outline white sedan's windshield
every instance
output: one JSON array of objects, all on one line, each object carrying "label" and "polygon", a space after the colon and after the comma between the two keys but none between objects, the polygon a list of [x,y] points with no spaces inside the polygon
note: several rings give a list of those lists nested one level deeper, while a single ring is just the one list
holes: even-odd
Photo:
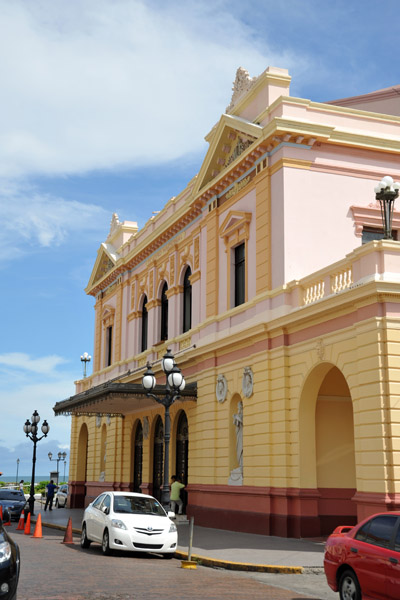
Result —
[{"label": "white sedan's windshield", "polygon": [[167,516],[161,505],[154,499],[145,497],[121,496],[116,496],[114,499],[114,513],[137,514],[147,514],[159,516]]}]

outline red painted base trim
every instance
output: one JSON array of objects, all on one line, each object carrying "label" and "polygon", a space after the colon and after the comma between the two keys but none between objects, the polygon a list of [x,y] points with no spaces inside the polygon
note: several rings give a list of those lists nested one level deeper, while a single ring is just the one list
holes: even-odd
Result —
[{"label": "red painted base trim", "polygon": [[338,524],[354,524],[357,520],[356,504],[352,501],[355,489],[321,489],[317,490],[293,488],[254,488],[250,486],[218,486],[188,485],[187,489],[189,500],[187,511],[190,516],[194,516],[197,524],[209,527],[284,537],[315,537],[330,533]]},{"label": "red painted base trim", "polygon": [[[187,514],[194,517],[197,525],[208,527],[283,537],[316,537],[328,534],[338,525],[351,525],[364,518],[377,512],[393,510],[400,510],[400,494],[383,494],[357,492],[353,489],[322,488],[318,489],[278,488],[243,486],[219,486],[191,484],[186,489],[188,495]],[[87,482],[78,481],[70,483],[70,507],[75,508],[82,508],[86,506],[105,490],[131,490],[131,484],[118,482]],[[152,493],[152,484],[144,482],[141,486],[142,493]]]}]

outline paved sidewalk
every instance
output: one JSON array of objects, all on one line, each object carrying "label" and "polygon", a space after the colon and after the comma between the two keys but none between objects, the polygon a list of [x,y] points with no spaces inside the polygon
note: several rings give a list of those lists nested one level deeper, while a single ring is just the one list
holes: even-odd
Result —
[{"label": "paved sidewalk", "polygon": [[[206,528],[194,525],[192,555],[192,560],[196,560],[205,565],[237,570],[249,570],[271,572],[299,572],[313,570],[320,571],[323,567],[324,541],[315,541],[303,539],[284,538]],[[37,502],[35,510],[35,520],[40,511],[42,518],[42,525],[65,529],[71,517],[74,534],[80,534],[83,509],[54,508],[46,513]],[[178,558],[187,559],[189,540],[189,524],[177,521],[178,531]]]}]

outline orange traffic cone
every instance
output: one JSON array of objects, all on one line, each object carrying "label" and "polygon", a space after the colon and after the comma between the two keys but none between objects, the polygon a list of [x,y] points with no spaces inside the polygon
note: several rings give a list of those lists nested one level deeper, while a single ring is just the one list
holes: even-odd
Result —
[{"label": "orange traffic cone", "polygon": [[25,529],[25,525],[24,510],[22,510],[18,524],[17,529],[18,530],[23,530]]},{"label": "orange traffic cone", "polygon": [[30,535],[31,531],[31,514],[29,511],[27,518],[24,531],[24,535]]},{"label": "orange traffic cone", "polygon": [[36,524],[33,536],[30,537],[37,538],[42,538],[42,525],[41,514],[39,513]]},{"label": "orange traffic cone", "polygon": [[8,516],[8,521],[4,522],[3,521],[3,526],[11,526],[10,512],[9,510],[5,511],[7,510],[4,511],[5,518],[7,518],[6,515]]},{"label": "orange traffic cone", "polygon": [[62,543],[69,544],[73,544],[72,529],[72,520],[70,516],[67,526],[63,541]]}]

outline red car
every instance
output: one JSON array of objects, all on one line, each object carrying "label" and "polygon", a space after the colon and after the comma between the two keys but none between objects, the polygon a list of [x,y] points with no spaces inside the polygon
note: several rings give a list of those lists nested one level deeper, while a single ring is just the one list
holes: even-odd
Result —
[{"label": "red car", "polygon": [[324,567],[328,584],[335,592],[339,592],[341,600],[400,600],[400,512],[387,512],[372,515],[355,526],[343,526],[337,527],[327,540],[324,559]]}]

